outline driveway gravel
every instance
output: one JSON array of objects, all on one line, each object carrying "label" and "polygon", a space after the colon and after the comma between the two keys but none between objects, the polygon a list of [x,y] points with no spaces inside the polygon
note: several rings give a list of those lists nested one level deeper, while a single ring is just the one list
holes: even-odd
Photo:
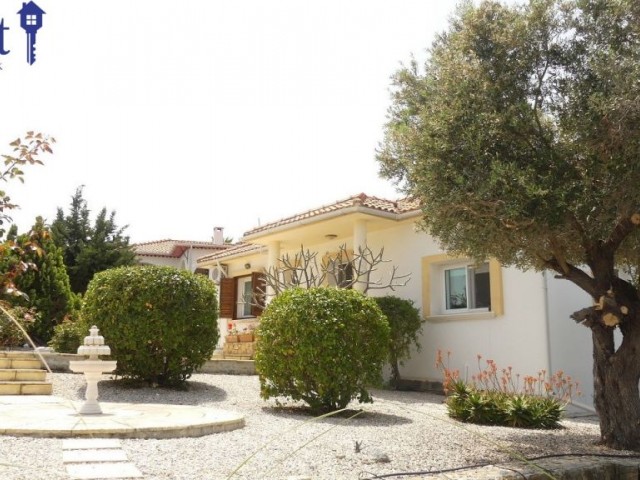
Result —
[{"label": "driveway gravel", "polygon": [[[469,425],[451,421],[447,416],[442,396],[424,393],[373,390],[374,404],[352,404],[351,416],[361,408],[363,412],[354,418],[334,417],[315,419],[291,403],[283,405],[260,399],[258,378],[254,376],[196,374],[189,380],[189,390],[179,391],[156,388],[127,388],[105,376],[100,385],[100,402],[160,403],[208,406],[239,412],[245,416],[246,426],[238,430],[195,438],[132,440],[122,440],[122,446],[129,458],[149,480],[281,479],[285,480],[364,479],[391,473],[424,472],[479,464],[507,462],[512,458],[509,452],[517,452],[528,457],[562,453],[619,453],[594,445],[598,438],[598,427],[594,417],[562,420],[563,428],[558,430],[527,430]],[[0,474],[9,479],[29,480],[68,478],[62,463],[62,440],[0,437]],[[54,395],[79,401],[84,395],[84,380],[81,375],[54,373]],[[447,478],[442,476],[422,474],[392,478]]]}]

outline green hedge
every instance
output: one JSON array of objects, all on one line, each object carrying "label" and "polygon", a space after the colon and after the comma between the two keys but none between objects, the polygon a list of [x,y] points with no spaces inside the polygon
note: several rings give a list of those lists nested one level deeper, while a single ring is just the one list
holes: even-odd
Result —
[{"label": "green hedge", "polygon": [[218,311],[216,286],[206,277],[168,267],[145,266],[141,267],[122,267],[101,272],[95,275],[88,287],[82,312],[83,320],[86,324],[98,326],[118,363],[116,373],[122,377],[159,385],[178,386],[184,383],[198,367],[211,357],[219,336],[217,325]]},{"label": "green hedge", "polygon": [[409,358],[412,345],[416,348],[416,351],[420,351],[421,347],[418,338],[422,330],[422,326],[423,322],[420,316],[418,309],[414,307],[412,301],[394,296],[385,296],[374,298],[378,305],[387,318],[391,332],[389,352],[389,361],[392,371],[391,385],[397,388],[401,378],[399,365],[403,365],[403,360]]},{"label": "green hedge", "polygon": [[381,381],[381,370],[388,357],[389,327],[386,319],[374,301],[355,291],[351,290],[318,287],[308,289],[294,288],[281,293],[266,307],[257,330],[258,340],[255,361],[260,380],[262,398],[281,397],[304,401],[315,411],[329,411],[344,408],[353,399],[366,403],[373,401],[366,388]]},{"label": "green hedge", "polygon": [[80,318],[80,313],[73,315],[67,315],[63,321],[54,327],[52,339],[48,342],[48,346],[52,348],[57,352],[62,353],[77,353],[78,347],[82,344],[85,337],[89,335],[89,330],[90,326]]}]

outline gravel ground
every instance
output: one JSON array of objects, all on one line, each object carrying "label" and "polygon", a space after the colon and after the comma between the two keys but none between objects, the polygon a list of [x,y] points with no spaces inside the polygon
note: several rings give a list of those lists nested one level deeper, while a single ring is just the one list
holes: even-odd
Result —
[{"label": "gravel ground", "polygon": [[[100,401],[177,404],[209,406],[239,412],[245,416],[246,426],[239,430],[196,438],[153,440],[122,440],[122,447],[148,480],[214,480],[227,478],[233,470],[246,461],[233,478],[244,479],[363,479],[390,473],[428,471],[492,462],[502,462],[510,458],[506,450],[514,450],[526,456],[574,452],[608,453],[612,451],[594,445],[598,438],[598,425],[591,419],[564,420],[562,429],[550,431],[464,425],[448,420],[441,396],[422,393],[373,390],[374,404],[353,405],[354,411],[362,407],[364,412],[355,418],[327,418],[315,420],[291,405],[284,407],[259,399],[257,376],[243,376],[199,374],[192,377],[187,392],[148,388],[127,389],[106,377],[100,384]],[[62,440],[0,437],[0,475],[7,479],[30,480],[67,478],[62,462]],[[79,400],[84,396],[84,378],[80,375],[55,373],[53,377],[54,395]],[[419,478],[435,478],[436,474]]]}]

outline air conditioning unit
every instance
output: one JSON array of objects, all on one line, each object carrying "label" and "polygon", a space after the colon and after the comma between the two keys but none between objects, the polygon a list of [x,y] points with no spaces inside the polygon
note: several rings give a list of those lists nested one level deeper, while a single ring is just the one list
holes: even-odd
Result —
[{"label": "air conditioning unit", "polygon": [[210,273],[210,277],[214,282],[219,283],[220,283],[221,279],[227,277],[228,273],[228,270],[226,265],[220,265],[212,268]]}]

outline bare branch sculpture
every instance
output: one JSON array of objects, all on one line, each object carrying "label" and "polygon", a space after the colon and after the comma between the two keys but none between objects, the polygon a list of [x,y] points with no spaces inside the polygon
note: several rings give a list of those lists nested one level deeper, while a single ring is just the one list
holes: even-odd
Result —
[{"label": "bare branch sculpture", "polygon": [[301,246],[300,251],[291,256],[287,253],[279,259],[278,266],[269,268],[265,271],[264,278],[265,284],[264,295],[268,297],[276,296],[287,289],[297,287],[309,288],[327,285],[339,288],[357,288],[366,294],[371,289],[392,289],[406,285],[410,279],[410,274],[399,275],[397,266],[392,267],[390,274],[386,279],[376,275],[380,265],[391,262],[384,259],[384,247],[377,254],[368,246],[358,248],[357,252],[349,251],[345,244],[341,244],[336,253],[325,255],[319,262],[317,252],[313,252]]}]

